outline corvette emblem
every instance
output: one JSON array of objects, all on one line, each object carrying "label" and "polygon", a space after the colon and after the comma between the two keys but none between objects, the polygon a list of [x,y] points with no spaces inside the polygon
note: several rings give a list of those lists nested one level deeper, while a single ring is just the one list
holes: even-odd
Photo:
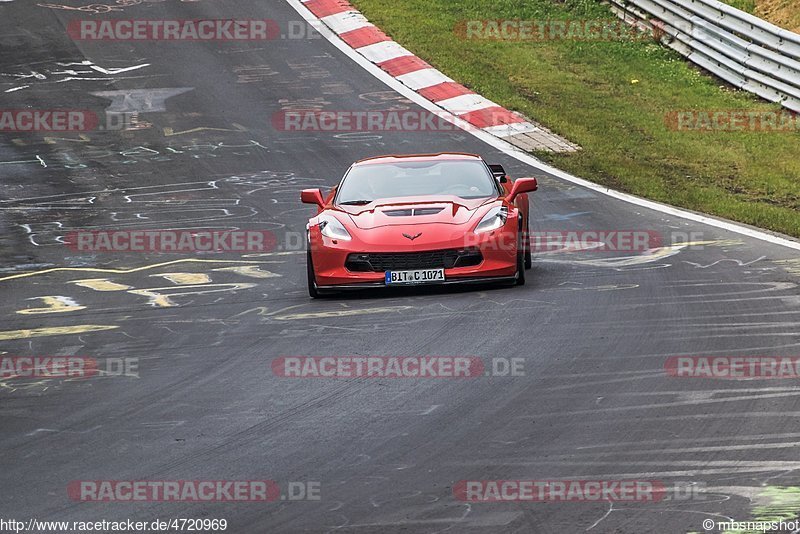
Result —
[{"label": "corvette emblem", "polygon": [[413,241],[414,240],[422,235],[422,233],[419,233],[413,236],[408,234],[403,233],[402,235],[408,239]]}]

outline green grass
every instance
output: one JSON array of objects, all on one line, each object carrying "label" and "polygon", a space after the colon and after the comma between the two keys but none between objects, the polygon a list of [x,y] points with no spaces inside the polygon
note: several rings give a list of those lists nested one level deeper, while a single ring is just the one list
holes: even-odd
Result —
[{"label": "green grass", "polygon": [[583,147],[581,152],[569,154],[536,153],[537,157],[584,178],[648,198],[800,237],[800,133],[716,132],[676,132],[665,127],[665,113],[678,110],[744,110],[781,111],[779,107],[742,92],[723,87],[722,82],[700,72],[674,52],[654,42],[638,41],[593,42],[563,41],[542,42],[466,40],[453,31],[459,21],[493,19],[549,20],[554,19],[613,19],[611,11],[594,0],[354,0],[364,14],[396,40],[451,77],[492,100],[528,116]]},{"label": "green grass", "polygon": [[753,15],[756,9],[756,4],[755,0],[721,0],[722,2],[727,4],[733,7],[742,10]]}]

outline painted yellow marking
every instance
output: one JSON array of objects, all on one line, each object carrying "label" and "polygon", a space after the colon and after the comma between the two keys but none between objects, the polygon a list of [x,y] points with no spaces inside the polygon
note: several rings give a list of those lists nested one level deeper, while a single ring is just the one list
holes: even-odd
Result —
[{"label": "painted yellow marking", "polygon": [[774,263],[781,265],[784,270],[791,274],[795,275],[800,276],[800,259],[788,259],[786,260],[775,260]]},{"label": "painted yellow marking", "polygon": [[162,277],[173,283],[180,285],[193,285],[206,284],[211,281],[210,277],[204,273],[165,273],[150,275],[152,277]]},{"label": "painted yellow marking", "polygon": [[739,246],[744,244],[744,240],[734,239],[723,239],[719,240],[715,240],[689,243],[692,245],[703,245],[724,247],[733,246]]},{"label": "painted yellow marking", "polygon": [[336,310],[332,311],[291,314],[279,316],[274,316],[275,319],[280,321],[311,319],[339,317],[373,314],[398,312],[413,309],[413,306],[392,306],[392,307],[357,309]]},{"label": "painted yellow marking", "polygon": [[84,309],[87,307],[79,305],[71,298],[63,296],[42,296],[40,297],[34,297],[27,300],[33,300],[40,299],[46,307],[25,309],[16,311],[17,314],[31,315],[40,314],[62,313]]},{"label": "painted yellow marking", "polygon": [[45,136],[43,139],[44,142],[48,144],[57,144],[58,141],[65,141],[72,142],[87,143],[91,141],[91,140],[87,135],[83,134],[79,134],[78,139],[72,138],[59,137],[55,137]]},{"label": "painted yellow marking", "polygon": [[25,273],[20,273],[3,277],[0,277],[0,281],[29,277],[46,274],[54,272],[90,272],[120,274],[127,274],[141,271],[154,269],[165,266],[186,263],[216,263],[227,264],[232,263],[237,264],[257,264],[262,262],[257,261],[243,260],[209,260],[192,258],[188,258],[153,264],[135,268],[127,269],[87,268],[60,267],[47,269]]},{"label": "painted yellow marking", "polygon": [[79,325],[56,327],[47,327],[31,329],[4,331],[0,331],[0,341],[15,339],[24,339],[36,337],[40,337],[60,335],[78,334],[90,332],[110,330],[119,328],[119,326],[103,325],[94,325],[89,324],[85,325]]},{"label": "painted yellow marking", "polygon": [[227,131],[225,132],[248,131],[245,127],[237,123],[233,123],[234,129],[219,128],[209,127],[199,127],[183,131],[175,132],[173,128],[169,127],[165,127],[163,130],[164,136],[167,137],[176,136],[204,131]]},{"label": "painted yellow marking", "polygon": [[155,307],[174,307],[179,306],[172,301],[165,295],[160,294],[149,290],[132,290],[128,292],[137,295],[144,296],[149,298],[148,303],[149,304]]},{"label": "painted yellow marking", "polygon": [[[79,134],[79,138],[54,137],[46,136],[43,139],[44,142],[48,144],[57,144],[57,141],[64,141],[86,143],[90,142],[92,140],[84,134]],[[28,141],[20,138],[15,138],[10,141],[16,146],[29,146],[35,143],[33,143]]]},{"label": "painted yellow marking", "polygon": [[82,287],[89,288],[98,291],[106,292],[111,291],[121,291],[129,289],[132,289],[132,286],[117,283],[104,278],[98,278],[96,279],[86,279],[73,281],[69,282]]},{"label": "painted yellow marking", "polygon": [[701,246],[717,246],[722,247],[743,245],[745,243],[741,240],[733,239],[721,239],[719,240],[710,240],[696,241],[680,242],[669,245],[672,247]]},{"label": "painted yellow marking", "polygon": [[239,266],[212,269],[213,271],[228,272],[232,272],[243,276],[261,279],[279,277],[282,275],[263,270],[257,265],[244,265]]},{"label": "painted yellow marking", "polygon": [[[133,294],[148,297],[149,299],[148,304],[157,307],[175,307],[180,306],[170,299],[170,297],[191,295],[199,295],[217,292],[228,291],[235,291],[255,287],[255,284],[247,283],[228,283],[224,284],[210,284],[179,286],[130,290],[127,292]],[[194,288],[198,290],[186,291],[191,288]],[[161,292],[169,292],[169,294],[165,294]]]}]

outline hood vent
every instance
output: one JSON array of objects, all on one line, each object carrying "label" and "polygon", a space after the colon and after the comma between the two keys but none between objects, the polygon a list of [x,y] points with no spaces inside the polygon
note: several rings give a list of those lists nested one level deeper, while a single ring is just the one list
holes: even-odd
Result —
[{"label": "hood vent", "polygon": [[435,215],[442,211],[445,207],[431,207],[427,208],[415,208],[405,209],[387,210],[381,212],[388,216],[404,217],[413,216]]}]

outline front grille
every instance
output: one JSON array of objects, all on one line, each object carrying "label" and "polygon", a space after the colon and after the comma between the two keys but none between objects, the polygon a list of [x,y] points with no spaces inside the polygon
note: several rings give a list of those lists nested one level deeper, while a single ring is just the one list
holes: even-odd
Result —
[{"label": "front grille", "polygon": [[348,256],[345,265],[348,270],[354,272],[380,272],[406,270],[464,267],[479,265],[484,260],[479,249],[453,249],[446,250],[405,253],[355,253]]}]

